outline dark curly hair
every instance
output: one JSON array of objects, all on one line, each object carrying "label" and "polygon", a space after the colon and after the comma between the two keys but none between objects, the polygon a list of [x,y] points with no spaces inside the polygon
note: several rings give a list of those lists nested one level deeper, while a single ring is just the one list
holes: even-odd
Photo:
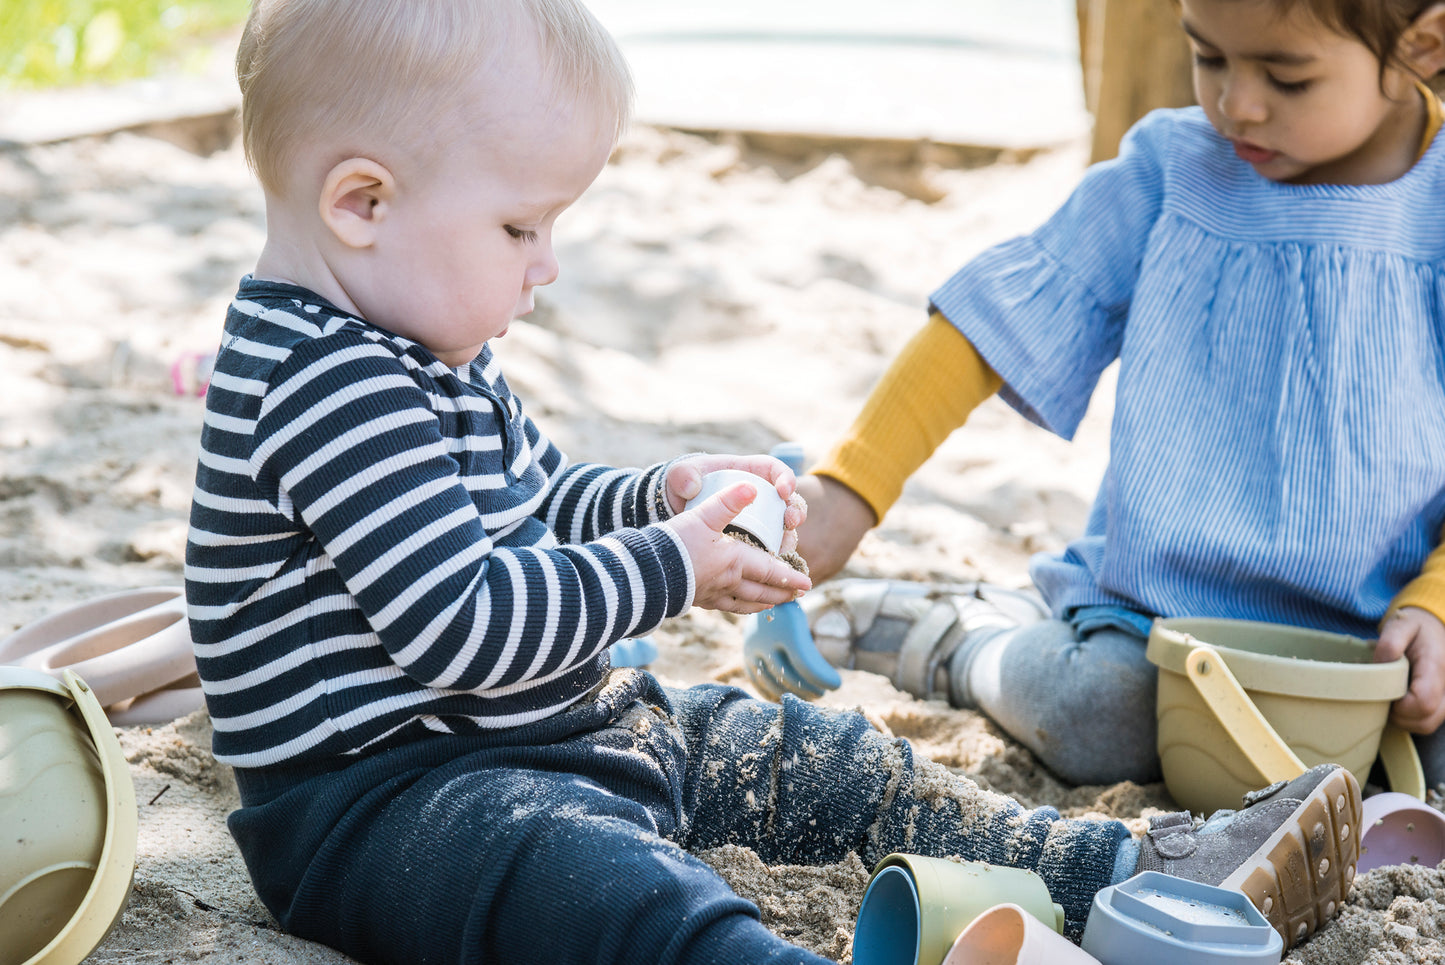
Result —
[{"label": "dark curly hair", "polygon": [[1268,0],[1280,14],[1302,7],[1307,10],[1325,26],[1343,35],[1356,38],[1377,57],[1382,75],[1388,66],[1405,67],[1398,59],[1397,52],[1401,38],[1416,19],[1439,0]]}]

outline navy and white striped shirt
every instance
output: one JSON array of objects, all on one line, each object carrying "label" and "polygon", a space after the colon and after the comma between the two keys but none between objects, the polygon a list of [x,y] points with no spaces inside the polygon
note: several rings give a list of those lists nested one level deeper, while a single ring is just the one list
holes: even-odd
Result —
[{"label": "navy and white striped shirt", "polygon": [[522,411],[487,347],[468,367],[449,368],[420,346],[349,316],[305,289],[246,277],[230,309],[208,396],[187,553],[187,599],[199,670],[215,730],[217,760],[242,767],[327,758],[430,732],[455,733],[518,725],[559,712],[598,684],[607,669],[606,646],[685,611],[693,597],[692,568],[673,530],[657,525],[663,466],[641,471],[568,463]]},{"label": "navy and white striped shirt", "polygon": [[1085,532],[1064,554],[1036,557],[1032,576],[1059,616],[1082,604],[1125,605],[1153,615],[1257,619],[1372,637],[1390,601],[1420,570],[1445,524],[1445,140],[1438,136],[1409,172],[1391,183],[1361,186],[1281,184],[1257,175],[1211,127],[1199,108],[1151,113],[1129,133],[1116,160],[1092,167],[1068,202],[1037,232],[994,248],[965,266],[932,299],[1005,381],[1003,396],[1025,416],[1066,438],[1073,435],[1105,366],[1120,360],[1110,462]]}]

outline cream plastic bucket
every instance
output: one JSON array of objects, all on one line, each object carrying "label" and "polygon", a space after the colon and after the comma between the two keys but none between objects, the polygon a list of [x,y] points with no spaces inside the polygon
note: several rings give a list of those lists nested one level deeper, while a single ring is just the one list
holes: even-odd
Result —
[{"label": "cream plastic bucket", "polygon": [[[1373,642],[1349,636],[1257,622],[1215,619],[1156,620],[1150,634],[1146,657],[1159,668],[1157,708],[1159,752],[1165,785],[1180,806],[1206,814],[1222,808],[1238,808],[1245,793],[1294,776],[1319,763],[1336,762],[1351,771],[1362,786],[1380,749],[1391,703],[1407,692],[1409,668],[1405,658],[1382,664],[1373,663]],[[1403,758],[1386,759],[1396,789],[1424,794],[1418,759],[1408,738],[1399,747]]]},{"label": "cream plastic bucket", "polygon": [[0,965],[77,965],[99,945],[120,917],[130,892],[136,856],[138,817],[134,789],[122,750],[96,697],[74,672],[62,671],[61,681],[33,668],[0,666],[0,829]]}]

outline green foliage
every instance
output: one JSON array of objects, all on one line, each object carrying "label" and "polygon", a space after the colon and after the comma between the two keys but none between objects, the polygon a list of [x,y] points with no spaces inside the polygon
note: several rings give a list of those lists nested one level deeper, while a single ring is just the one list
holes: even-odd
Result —
[{"label": "green foliage", "polygon": [[203,40],[244,21],[249,0],[0,0],[0,88],[50,86],[89,81],[113,81],[143,76],[166,66],[178,65]]}]

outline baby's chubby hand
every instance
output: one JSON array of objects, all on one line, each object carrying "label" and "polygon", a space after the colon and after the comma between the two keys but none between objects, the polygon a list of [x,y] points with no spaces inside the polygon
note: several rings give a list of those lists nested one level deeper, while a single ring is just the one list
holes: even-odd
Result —
[{"label": "baby's chubby hand", "polygon": [[1445,623],[1424,609],[1406,606],[1396,611],[1382,625],[1379,640],[1374,651],[1375,662],[1389,662],[1403,655],[1408,659],[1410,666],[1410,680],[1408,692],[1393,705],[1391,716],[1392,721],[1407,731],[1424,734],[1433,733],[1445,719]]},{"label": "baby's chubby hand", "polygon": [[806,518],[807,508],[802,496],[797,491],[797,480],[788,466],[776,458],[765,455],[744,456],[709,454],[697,454],[676,460],[669,468],[665,482],[668,501],[673,513],[680,513],[684,510],[686,502],[701,493],[703,475],[723,469],[734,469],[746,471],[772,482],[787,505],[784,516],[784,534],[780,554],[794,552],[797,544],[797,530]]},{"label": "baby's chubby hand", "polygon": [[703,475],[720,469],[742,469],[771,481],[788,504],[785,514],[782,552],[790,552],[796,544],[796,529],[806,515],[806,507],[796,495],[794,475],[782,462],[766,455],[748,457],[701,455],[680,460],[671,467],[666,481],[667,497],[677,515],[665,523],[679,535],[692,562],[695,584],[694,605],[744,614],[757,612],[794,599],[813,585],[805,575],[763,550],[725,535],[724,530],[756,496],[752,487],[742,483],[726,488],[690,510],[683,509],[687,500],[701,491]]}]

